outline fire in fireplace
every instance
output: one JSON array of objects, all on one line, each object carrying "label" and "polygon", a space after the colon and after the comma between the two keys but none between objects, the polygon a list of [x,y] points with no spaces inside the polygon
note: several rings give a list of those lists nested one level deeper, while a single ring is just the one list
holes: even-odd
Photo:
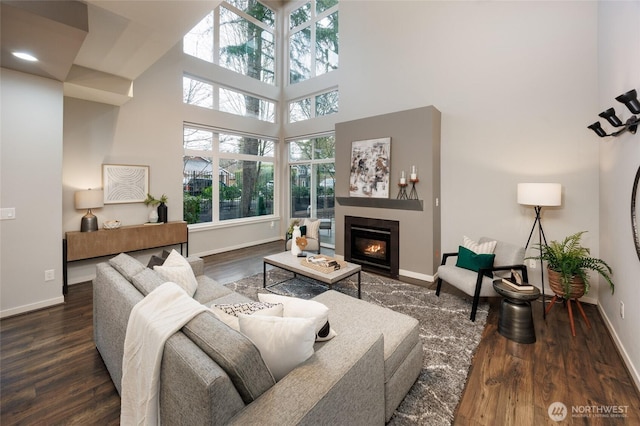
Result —
[{"label": "fire in fireplace", "polygon": [[345,260],[360,264],[363,269],[397,278],[399,265],[398,249],[399,245],[399,222],[386,220],[346,216],[345,221]]},{"label": "fire in fireplace", "polygon": [[364,254],[371,257],[377,258],[384,259],[386,255],[386,242],[381,242],[373,240],[367,242],[363,250]]}]

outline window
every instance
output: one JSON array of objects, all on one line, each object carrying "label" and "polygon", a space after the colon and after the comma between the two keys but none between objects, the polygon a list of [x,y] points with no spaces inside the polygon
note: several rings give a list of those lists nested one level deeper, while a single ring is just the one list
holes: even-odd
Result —
[{"label": "window", "polygon": [[316,117],[332,114],[338,112],[338,107],[339,93],[337,89],[332,91],[320,94],[312,98],[306,98],[289,103],[289,122],[292,123],[305,120]]},{"label": "window", "polygon": [[[190,31],[183,39],[183,49],[185,53],[271,85],[275,85],[275,12],[256,0],[227,0],[209,14]],[[214,24],[219,21],[218,27]]]},{"label": "window", "polygon": [[218,132],[214,130],[185,125],[183,139],[183,160],[184,220],[190,224],[199,223],[215,223],[230,220],[273,214],[275,141],[266,138],[237,134]]},{"label": "window", "polygon": [[338,0],[313,0],[289,13],[289,24],[288,46],[289,54],[289,80],[291,84],[306,80],[329,72],[338,68],[339,49]]},{"label": "window", "polygon": [[209,83],[203,81],[189,76],[183,76],[183,102],[188,104],[238,115],[252,118],[273,123],[275,122],[275,102],[249,95],[236,90],[223,87],[217,84]]},{"label": "window", "polygon": [[331,224],[325,235],[321,235],[321,243],[328,245],[333,245],[331,229],[333,225],[335,216],[335,198],[334,194],[335,182],[335,138],[332,134],[316,138],[297,140],[289,142],[289,158],[290,202],[291,217],[297,218],[310,217],[316,217]]}]

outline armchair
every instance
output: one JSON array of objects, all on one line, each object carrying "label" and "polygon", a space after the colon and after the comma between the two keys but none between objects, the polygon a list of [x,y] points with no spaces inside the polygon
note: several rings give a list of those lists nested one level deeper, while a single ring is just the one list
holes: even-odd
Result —
[{"label": "armchair", "polygon": [[[528,281],[527,269],[524,263],[525,248],[501,241],[497,241],[494,252],[495,256],[492,268],[480,269],[476,272],[456,266],[454,262],[447,262],[448,258],[456,257],[459,253],[443,253],[442,261],[437,271],[437,282],[436,295],[439,296],[443,280],[467,294],[473,297],[472,309],[470,319],[474,322],[480,297],[495,297],[499,296],[495,291],[492,284],[494,279],[488,276],[497,271],[496,278],[508,277],[511,269],[519,270],[525,282]],[[479,242],[483,243],[496,240],[482,237]]]},{"label": "armchair", "polygon": [[[319,234],[320,224],[320,220],[314,219],[304,218],[306,219],[300,219],[300,226],[306,226],[306,234],[305,234],[308,244],[304,251],[315,252],[320,255],[320,238]],[[291,234],[287,233],[285,240],[285,251],[291,250],[292,240]]]}]

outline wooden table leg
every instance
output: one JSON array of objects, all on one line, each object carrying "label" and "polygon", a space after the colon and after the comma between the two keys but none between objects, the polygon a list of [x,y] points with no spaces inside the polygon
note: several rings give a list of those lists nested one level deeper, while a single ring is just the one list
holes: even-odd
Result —
[{"label": "wooden table leg", "polygon": [[571,299],[567,299],[568,312],[570,320],[570,323],[572,334],[575,338],[576,335],[574,322],[572,310],[571,305]]}]

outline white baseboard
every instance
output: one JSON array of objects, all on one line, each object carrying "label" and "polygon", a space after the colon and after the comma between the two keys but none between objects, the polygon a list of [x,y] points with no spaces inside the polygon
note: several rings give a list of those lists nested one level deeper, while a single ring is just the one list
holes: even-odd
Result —
[{"label": "white baseboard", "polygon": [[[245,243],[232,246],[227,246],[223,248],[211,250],[195,253],[189,253],[189,256],[202,257],[211,255],[235,250],[254,246],[262,244],[269,243],[283,239],[279,237],[270,238],[258,241],[253,241]],[[283,251],[284,249],[284,241],[283,243]]]},{"label": "white baseboard", "polygon": [[8,309],[0,311],[0,318],[4,318],[45,308],[57,305],[64,304],[64,297],[60,296],[55,298],[46,300],[31,304]]},{"label": "white baseboard", "polygon": [[71,285],[83,283],[90,281],[93,281],[96,277],[95,273],[90,275],[87,275],[76,277],[68,281],[68,285]]},{"label": "white baseboard", "polygon": [[631,361],[628,354],[625,349],[610,321],[608,317],[600,304],[597,304],[597,307],[604,320],[604,322],[627,368],[635,384],[636,389],[640,389],[640,374]]},{"label": "white baseboard", "polygon": [[434,282],[437,277],[437,273],[436,275],[429,275],[415,272],[401,269],[399,271],[399,275],[402,276],[428,282]]},{"label": "white baseboard", "polygon": [[[437,274],[433,275],[434,276],[415,272],[401,269],[399,271],[399,275],[404,277],[411,278],[423,281],[434,282],[437,277]],[[344,256],[336,254],[334,257],[339,260],[344,260]]]}]

